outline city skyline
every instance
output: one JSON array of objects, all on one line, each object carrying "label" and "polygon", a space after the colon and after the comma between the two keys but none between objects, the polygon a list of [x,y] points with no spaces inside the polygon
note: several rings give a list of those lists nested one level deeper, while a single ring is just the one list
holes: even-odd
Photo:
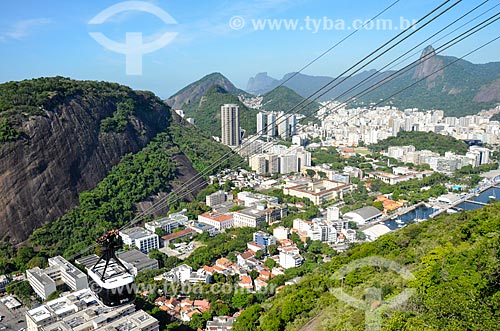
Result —
[{"label": "city skyline", "polygon": [[[375,2],[359,0],[355,6],[321,0],[313,4],[298,0],[256,0],[249,2],[237,1],[228,6],[216,1],[209,1],[205,3],[156,1],[146,2],[167,12],[178,24],[166,24],[152,14],[129,11],[116,15],[103,24],[97,25],[89,24],[90,20],[108,7],[121,3],[116,1],[88,2],[71,2],[55,1],[47,5],[27,0],[14,3],[5,2],[0,5],[2,18],[0,26],[0,78],[1,82],[57,75],[80,79],[113,81],[139,89],[150,90],[165,99],[185,86],[211,72],[221,72],[239,87],[245,89],[248,78],[259,72],[268,72],[270,76],[280,79],[285,74],[297,70],[353,31],[353,26],[374,16],[393,1]],[[411,22],[438,4],[438,1],[428,1],[424,4],[401,1],[381,16],[391,22],[391,28],[381,26],[361,31],[305,71],[304,74],[335,76],[351,64],[353,60],[362,58],[365,54],[358,45],[363,45],[363,49],[373,48],[394,36],[405,25],[401,22]],[[88,34],[101,31],[107,38],[123,43],[126,32],[142,32],[146,43],[166,32],[178,33],[172,42],[160,49],[142,57],[142,76],[127,75],[125,69],[125,56],[106,49]],[[469,40],[448,50],[447,55],[461,56],[469,49],[488,39],[488,33],[484,32]],[[453,11],[439,19],[436,24],[443,26],[450,22],[458,12],[462,13],[481,2],[460,3]],[[473,62],[481,63],[499,60],[494,53],[484,50],[467,59]],[[385,62],[381,60],[372,64],[369,68],[380,68]],[[413,43],[425,39],[423,35],[414,39]],[[363,14],[352,8],[363,7]],[[281,26],[270,27],[271,21]],[[426,27],[426,34],[435,31]]]}]

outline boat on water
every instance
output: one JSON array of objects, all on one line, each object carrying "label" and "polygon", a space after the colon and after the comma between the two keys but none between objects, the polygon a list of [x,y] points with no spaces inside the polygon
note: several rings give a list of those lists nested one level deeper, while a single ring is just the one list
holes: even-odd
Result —
[{"label": "boat on water", "polygon": [[400,224],[404,224],[404,221],[403,221],[399,218],[395,220],[396,223],[402,225]]}]

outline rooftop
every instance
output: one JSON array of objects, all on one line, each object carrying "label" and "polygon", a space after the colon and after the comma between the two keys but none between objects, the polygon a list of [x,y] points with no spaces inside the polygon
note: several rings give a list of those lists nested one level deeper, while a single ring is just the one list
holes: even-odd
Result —
[{"label": "rooftop", "polygon": [[391,231],[386,225],[381,224],[377,224],[375,225],[364,230],[363,229],[363,233],[364,233],[373,240]]},{"label": "rooftop", "polygon": [[110,308],[103,305],[97,299],[91,290],[85,289],[48,302],[43,305],[26,312],[26,318],[31,320],[39,326],[43,326],[43,330],[49,331],[84,330],[111,330],[115,331],[122,330],[142,330],[158,323],[158,321],[141,310],[136,311],[133,304]]},{"label": "rooftop", "polygon": [[152,264],[157,263],[157,261],[153,259],[149,258],[149,256],[139,251],[134,249],[135,250],[130,250],[122,253],[117,256],[119,259],[127,263],[132,264],[135,268],[140,269],[150,266]]},{"label": "rooftop", "polygon": [[172,240],[177,238],[182,237],[194,232],[194,230],[189,228],[186,228],[186,229],[176,232],[166,235],[161,238],[164,240]]},{"label": "rooftop", "polygon": [[132,228],[131,228],[120,231],[120,234],[126,235],[132,239],[139,239],[150,236],[154,235],[154,234],[141,227],[134,227]]},{"label": "rooftop", "polygon": [[356,214],[360,216],[364,219],[369,219],[380,216],[382,214],[381,211],[376,208],[372,206],[368,206],[361,208],[347,213],[344,215],[348,217],[349,214]]},{"label": "rooftop", "polygon": [[229,214],[224,214],[209,212],[207,212],[200,215],[201,216],[218,222],[222,222],[227,221],[233,219],[233,215]]}]

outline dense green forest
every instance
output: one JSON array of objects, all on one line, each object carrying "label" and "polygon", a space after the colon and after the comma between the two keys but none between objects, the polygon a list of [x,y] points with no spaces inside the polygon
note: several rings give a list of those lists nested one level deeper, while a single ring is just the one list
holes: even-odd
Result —
[{"label": "dense green forest", "polygon": [[16,130],[8,120],[7,118],[0,118],[0,143],[15,140],[20,136],[21,132],[18,130]]},{"label": "dense green forest", "polygon": [[[385,310],[382,316],[382,330],[497,330],[500,323],[500,220],[498,212],[500,204],[496,203],[478,210],[449,215],[413,225],[383,236],[374,242],[358,245],[304,276],[299,284],[286,287],[270,301],[255,305],[243,312],[234,327],[235,331],[251,330],[264,331],[298,330],[313,317],[314,330],[365,330],[364,311],[352,308],[339,300],[328,290],[341,287],[348,294],[362,300],[366,289],[371,287],[381,289],[382,300],[388,300],[396,296],[405,288],[412,288],[416,291],[407,302],[392,309]],[[405,281],[394,272],[379,267],[363,267],[347,274],[342,281],[332,278],[335,272],[349,263],[370,256],[377,256],[392,260],[405,267],[415,276],[414,280]],[[378,306],[381,302],[374,302],[372,308]]]},{"label": "dense green forest", "polygon": [[247,136],[256,133],[256,115],[258,111],[248,108],[240,102],[236,96],[228,92],[218,85],[212,85],[201,98],[199,103],[186,104],[183,109],[186,113],[186,117],[192,117],[195,121],[195,125],[207,133],[214,136],[221,136],[221,125],[220,112],[222,104],[235,104],[239,106],[240,127],[247,131]]},{"label": "dense green forest", "polygon": [[210,135],[204,132],[200,131],[197,127],[189,125],[182,125],[175,122],[170,126],[169,131],[173,141],[179,148],[189,159],[198,172],[208,172],[208,174],[214,174],[224,169],[239,167],[245,167],[246,165],[238,154],[231,152],[231,149],[221,144],[214,142]]},{"label": "dense green forest", "polygon": [[303,115],[310,115],[315,113],[319,110],[320,106],[317,102],[305,101],[305,99],[301,96],[289,88],[285,86],[280,86],[267,93],[263,97],[262,105],[263,103],[263,109],[270,111],[275,111],[292,112],[290,113],[298,112]]},{"label": "dense green forest", "polygon": [[63,100],[77,94],[83,94],[90,98],[94,95],[105,96],[110,96],[119,99],[127,96],[133,91],[128,87],[114,83],[91,81],[77,81],[67,78],[58,76],[46,78],[46,77],[15,82],[11,82],[0,84],[0,115],[4,117],[20,114],[26,117],[30,115],[43,115],[44,111],[53,111],[56,106]]},{"label": "dense green forest", "polygon": [[467,144],[450,136],[447,136],[431,132],[422,132],[418,131],[412,132],[402,131],[395,137],[390,137],[375,144],[370,145],[369,148],[373,151],[380,151],[385,150],[386,152],[389,146],[402,146],[411,145],[415,146],[416,150],[429,150],[444,155],[445,152],[449,151],[463,155],[467,152],[468,148]]},{"label": "dense green forest", "polygon": [[101,120],[101,132],[123,132],[129,122],[130,115],[140,112],[142,117],[152,116],[150,100],[155,100],[158,104],[162,104],[161,100],[148,91],[134,91],[130,88],[119,84],[113,83],[93,81],[78,81],[63,77],[47,77],[0,84],[0,143],[15,140],[22,136],[21,123],[33,116],[45,116],[47,112],[55,111],[57,107],[73,98],[83,98],[91,103],[106,97],[108,101],[116,103],[116,110],[111,117]]}]

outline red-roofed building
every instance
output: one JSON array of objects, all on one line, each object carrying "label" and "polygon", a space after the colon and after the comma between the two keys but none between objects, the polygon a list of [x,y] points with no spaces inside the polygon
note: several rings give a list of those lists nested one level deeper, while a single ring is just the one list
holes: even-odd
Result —
[{"label": "red-roofed building", "polygon": [[193,306],[202,312],[202,313],[209,310],[211,306],[208,300],[202,299],[204,300],[194,300]]},{"label": "red-roofed building", "polygon": [[166,235],[162,237],[161,237],[163,241],[164,246],[167,246],[171,244],[174,240],[186,237],[189,237],[194,235],[194,230],[188,228],[183,230]]},{"label": "red-roofed building", "polygon": [[342,147],[340,153],[341,155],[347,157],[355,156],[356,154],[354,148]]},{"label": "red-roofed building", "polygon": [[251,290],[253,289],[252,280],[249,276],[245,275],[242,275],[238,284],[238,286],[244,289],[248,289]]},{"label": "red-roofed building", "polygon": [[259,278],[265,281],[267,281],[271,279],[272,277],[272,275],[270,271],[265,269],[260,271]]},{"label": "red-roofed building", "polygon": [[220,258],[216,260],[216,266],[218,266],[225,269],[229,269],[234,264],[231,261],[226,258]]},{"label": "red-roofed building", "polygon": [[260,251],[264,251],[265,247],[256,243],[257,242],[249,242],[251,243],[247,243],[247,248],[253,252],[256,252],[260,250]]},{"label": "red-roofed building", "polygon": [[207,212],[198,216],[198,221],[213,226],[218,230],[220,231],[234,226],[234,222],[233,215],[231,214],[225,214],[213,212]]},{"label": "red-roofed building", "polygon": [[214,266],[213,267],[214,272],[220,273],[224,273],[224,269],[225,271],[226,269],[216,265]]}]

